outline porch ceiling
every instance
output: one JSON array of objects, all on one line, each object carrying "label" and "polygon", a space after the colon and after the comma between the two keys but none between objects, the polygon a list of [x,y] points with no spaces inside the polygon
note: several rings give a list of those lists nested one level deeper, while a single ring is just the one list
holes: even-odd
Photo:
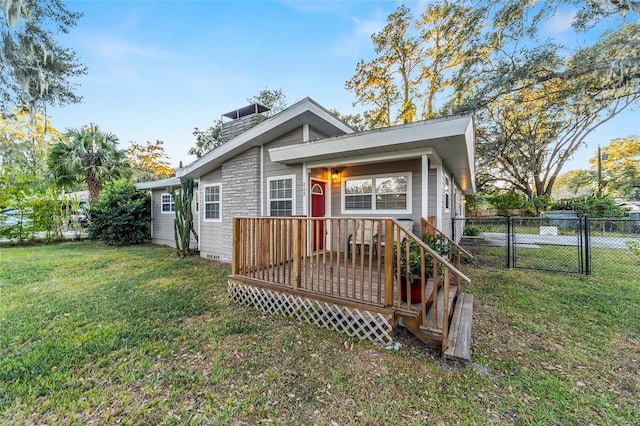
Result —
[{"label": "porch ceiling", "polygon": [[405,152],[408,158],[435,152],[450,171],[465,194],[475,193],[474,166],[474,136],[473,121],[471,115],[464,115],[383,128],[361,133],[352,134],[283,147],[270,149],[269,153],[272,161],[285,164],[314,163],[329,165],[345,164],[366,157],[378,157],[379,161],[384,161],[385,157],[398,158]]}]

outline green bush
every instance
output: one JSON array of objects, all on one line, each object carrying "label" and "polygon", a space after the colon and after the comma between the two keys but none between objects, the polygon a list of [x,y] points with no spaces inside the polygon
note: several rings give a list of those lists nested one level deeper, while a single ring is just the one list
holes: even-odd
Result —
[{"label": "green bush", "polygon": [[136,190],[131,182],[121,181],[109,185],[104,188],[99,201],[90,206],[90,222],[89,233],[90,237],[98,239],[107,244],[122,245],[129,245],[141,243],[148,241],[150,237],[150,196],[145,192]]},{"label": "green bush", "polygon": [[512,190],[507,191],[501,191],[487,197],[487,200],[490,206],[496,209],[502,211],[505,215],[508,210],[516,209],[524,208],[526,204],[526,200],[523,195]]},{"label": "green bush", "polygon": [[482,231],[480,227],[472,225],[471,225],[464,227],[463,235],[466,236],[479,236]]},{"label": "green bush", "polygon": [[592,218],[609,218],[624,217],[625,210],[616,203],[613,199],[608,196],[599,197],[595,196],[588,196],[586,197],[579,197],[559,200],[554,206],[553,208],[559,210],[573,210],[577,212],[579,216],[587,215]]}]

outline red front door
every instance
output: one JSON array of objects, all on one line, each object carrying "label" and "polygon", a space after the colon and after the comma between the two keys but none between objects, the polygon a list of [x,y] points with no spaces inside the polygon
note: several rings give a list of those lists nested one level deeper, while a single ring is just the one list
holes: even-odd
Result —
[{"label": "red front door", "polygon": [[[312,180],[311,183],[311,217],[325,217],[325,195],[326,183]],[[324,249],[325,234],[324,221],[313,221],[312,232],[312,246],[314,251],[320,250]]]}]

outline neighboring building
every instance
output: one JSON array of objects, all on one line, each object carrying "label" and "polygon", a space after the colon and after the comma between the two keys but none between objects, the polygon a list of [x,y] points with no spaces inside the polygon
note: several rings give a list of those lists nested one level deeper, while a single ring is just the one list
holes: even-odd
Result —
[{"label": "neighboring building", "polygon": [[256,104],[230,112],[224,116],[234,119],[223,124],[223,134],[231,138],[219,147],[187,166],[176,171],[177,177],[160,181],[139,183],[136,188],[152,190],[152,239],[154,243],[173,246],[173,200],[166,187],[179,185],[179,178],[193,178],[197,185],[194,200],[195,224],[199,237],[198,243],[201,257],[231,262],[233,217],[251,216],[376,217],[392,217],[413,220],[414,232],[420,232],[420,219],[432,217],[435,225],[450,236],[452,217],[465,216],[464,195],[475,193],[474,170],[474,127],[471,115],[462,115],[387,127],[358,133],[310,98],[306,98],[265,120],[261,115],[267,108]]}]

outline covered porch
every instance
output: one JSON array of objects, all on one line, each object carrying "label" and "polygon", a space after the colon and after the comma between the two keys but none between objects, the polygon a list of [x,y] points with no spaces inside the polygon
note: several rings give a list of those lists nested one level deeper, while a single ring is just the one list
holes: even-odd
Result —
[{"label": "covered porch", "polygon": [[[403,325],[427,345],[440,349],[443,357],[468,361],[470,354],[472,295],[464,292],[464,284],[470,281],[460,270],[461,249],[424,218],[420,219],[420,230],[451,249],[444,255],[434,246],[424,242],[398,220],[391,218],[234,217],[232,273],[229,278],[229,294],[236,302],[254,306],[265,312],[283,314],[321,326],[338,330],[352,336],[387,345],[392,343],[396,327]],[[406,267],[408,259],[419,260],[411,274]],[[413,284],[403,285],[407,275],[412,275]]]}]

